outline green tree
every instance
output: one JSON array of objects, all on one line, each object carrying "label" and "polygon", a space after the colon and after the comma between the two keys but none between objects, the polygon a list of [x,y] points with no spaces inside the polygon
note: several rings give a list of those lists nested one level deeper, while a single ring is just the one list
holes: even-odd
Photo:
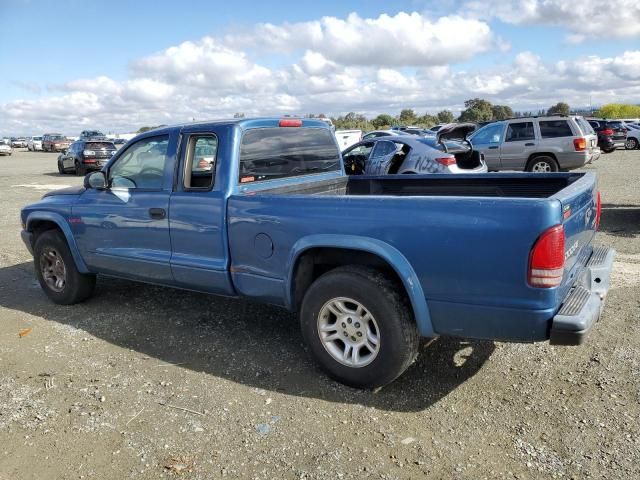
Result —
[{"label": "green tree", "polygon": [[372,126],[376,129],[381,129],[385,127],[390,127],[395,123],[395,119],[391,115],[385,114],[380,114],[375,118],[371,120]]},{"label": "green tree", "polygon": [[563,102],[559,102],[548,109],[547,114],[548,115],[569,115],[570,113],[570,107],[567,103]]},{"label": "green tree", "polygon": [[613,119],[618,118],[640,118],[640,105],[624,104],[605,104],[596,112],[596,116],[604,118],[609,118]]},{"label": "green tree", "polygon": [[411,125],[416,123],[417,119],[417,117],[413,109],[403,109],[400,113],[400,114],[398,119],[401,124],[406,125]]},{"label": "green tree", "polygon": [[449,110],[443,110],[439,112],[438,111],[437,118],[438,123],[451,123],[454,121],[454,117],[453,113]]},{"label": "green tree", "polygon": [[489,101],[478,98],[471,99],[464,102],[465,108],[461,113],[459,119],[460,121],[479,122],[491,120],[493,116],[492,105]]},{"label": "green tree", "polygon": [[513,111],[510,106],[500,105],[492,105],[492,112],[493,120],[501,120],[514,117]]},{"label": "green tree", "polygon": [[424,128],[429,128],[439,123],[439,118],[436,116],[425,113],[426,114],[422,116],[417,119],[417,125]]}]

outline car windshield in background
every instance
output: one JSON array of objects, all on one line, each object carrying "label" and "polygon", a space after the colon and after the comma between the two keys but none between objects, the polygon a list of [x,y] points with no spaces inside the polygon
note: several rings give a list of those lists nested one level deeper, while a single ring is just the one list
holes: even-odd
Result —
[{"label": "car windshield in background", "polygon": [[42,139],[42,137],[33,137],[33,140],[36,141],[41,141]]},{"label": "car windshield in background", "polygon": [[50,135],[50,140],[65,140],[67,139],[63,136],[61,135],[52,135],[51,137]]},{"label": "car windshield in background", "polygon": [[340,159],[333,135],[329,129],[321,128],[260,128],[248,130],[243,137],[240,150],[240,167],[239,182],[243,183],[310,174],[325,171],[341,170]]},{"label": "car windshield in background", "polygon": [[90,149],[115,149],[115,147],[113,143],[109,142],[87,142],[85,148]]}]

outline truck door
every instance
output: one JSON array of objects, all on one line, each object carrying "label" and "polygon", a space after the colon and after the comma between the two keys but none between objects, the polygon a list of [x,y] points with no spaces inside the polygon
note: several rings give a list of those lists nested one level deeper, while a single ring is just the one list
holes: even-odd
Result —
[{"label": "truck door", "polygon": [[174,279],[179,286],[224,295],[233,295],[234,291],[229,272],[229,259],[226,224],[226,198],[224,186],[229,182],[221,176],[229,167],[219,165],[222,160],[231,158],[231,129],[227,127],[211,128],[203,131],[201,126],[185,127],[181,133],[179,164],[176,187],[171,194],[169,223],[172,249],[171,268]]},{"label": "truck door", "polygon": [[102,273],[109,273],[119,276],[156,281],[160,283],[171,283],[172,279],[169,261],[171,253],[168,218],[169,199],[174,169],[173,161],[177,140],[176,133],[145,137],[132,144],[119,154],[106,173],[109,187],[103,190],[89,189],[80,196],[77,204],[72,207],[72,215],[69,221],[81,254],[90,269]]},{"label": "truck door", "polygon": [[530,155],[535,149],[537,142],[534,130],[534,125],[532,121],[524,121],[520,122],[509,123],[506,131],[505,138],[500,150],[500,154],[502,169],[509,170],[525,170],[528,159]]}]

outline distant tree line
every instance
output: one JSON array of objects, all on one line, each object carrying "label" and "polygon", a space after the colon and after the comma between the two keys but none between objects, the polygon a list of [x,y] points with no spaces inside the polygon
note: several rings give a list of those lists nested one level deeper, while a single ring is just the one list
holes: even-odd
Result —
[{"label": "distant tree line", "polygon": [[[435,114],[426,113],[420,116],[414,109],[409,108],[401,110],[398,116],[382,113],[373,118],[368,118],[361,114],[350,112],[343,116],[331,117],[336,129],[358,129],[366,131],[377,129],[387,129],[394,126],[410,125],[425,128],[429,128],[435,125],[454,122],[472,122],[476,123],[516,117],[524,117],[550,115],[569,115],[572,111],[570,105],[564,102],[560,102],[548,108],[535,111],[514,112],[510,106],[494,104],[484,99],[474,98],[464,102],[464,108],[457,118],[450,110],[443,110]],[[622,104],[606,104],[595,112],[593,116],[607,118],[640,118],[640,105]],[[153,127],[145,126],[140,128],[136,133],[142,133],[156,128],[160,128],[167,125],[160,125]],[[324,113],[316,114],[310,113],[305,115],[306,118],[328,118]],[[234,114],[235,119],[245,118],[245,113],[239,112]]]}]

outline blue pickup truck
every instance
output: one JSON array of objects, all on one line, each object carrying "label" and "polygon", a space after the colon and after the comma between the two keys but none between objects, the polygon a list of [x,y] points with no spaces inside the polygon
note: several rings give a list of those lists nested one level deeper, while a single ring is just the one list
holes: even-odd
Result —
[{"label": "blue pickup truck", "polygon": [[455,175],[346,176],[336,141],[327,125],[317,120],[283,119],[247,119],[182,125],[153,130],[131,140],[99,171],[86,175],[83,187],[53,191],[22,210],[23,240],[33,254],[36,275],[47,296],[57,304],[74,304],[90,297],[98,274],[233,297],[244,297],[285,307],[299,313],[302,335],[316,361],[334,378],[349,385],[371,389],[391,382],[416,359],[420,337],[455,336],[515,342],[545,341],[566,346],[580,344],[601,313],[614,254],[611,249],[591,245],[600,217],[600,199],[594,173]]}]

